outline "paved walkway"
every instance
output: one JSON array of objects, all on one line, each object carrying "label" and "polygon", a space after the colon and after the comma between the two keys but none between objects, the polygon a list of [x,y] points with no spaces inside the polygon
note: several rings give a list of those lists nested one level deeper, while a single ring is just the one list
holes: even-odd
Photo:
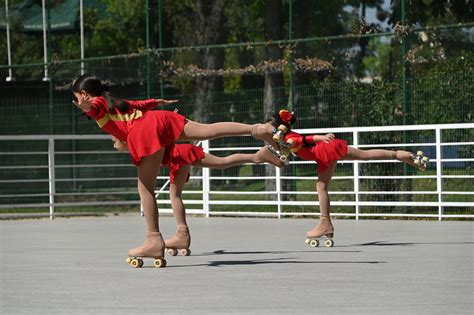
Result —
[{"label": "paved walkway", "polygon": [[[137,215],[123,215],[103,218],[82,218],[47,220],[0,221],[0,246],[1,264],[0,313],[7,314],[281,314],[472,314],[474,310],[474,249],[473,222],[395,221],[368,221],[336,220],[335,247],[311,249],[303,243],[305,231],[312,227],[314,219],[189,218],[193,240],[191,257],[168,257],[168,267],[161,269],[151,268],[151,260],[145,260],[146,267],[134,270],[125,263],[127,250],[141,243],[145,228],[143,219]],[[174,230],[174,218],[162,217],[161,224],[163,234],[170,235]]]}]

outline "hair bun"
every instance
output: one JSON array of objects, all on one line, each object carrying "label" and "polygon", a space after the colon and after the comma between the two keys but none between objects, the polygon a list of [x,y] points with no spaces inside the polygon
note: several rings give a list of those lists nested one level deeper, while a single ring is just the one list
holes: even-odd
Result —
[{"label": "hair bun", "polygon": [[294,119],[294,113],[289,111],[285,109],[283,109],[279,111],[279,116],[282,122],[288,125],[291,125]]}]

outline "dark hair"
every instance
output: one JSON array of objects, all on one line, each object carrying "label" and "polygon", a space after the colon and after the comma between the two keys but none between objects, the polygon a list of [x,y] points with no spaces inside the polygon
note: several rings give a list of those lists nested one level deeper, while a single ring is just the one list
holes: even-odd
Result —
[{"label": "dark hair", "polygon": [[105,100],[109,109],[110,110],[115,108],[122,112],[125,112],[129,110],[129,104],[124,100],[120,98],[113,96],[108,90],[108,86],[102,82],[99,78],[90,74],[84,74],[75,80],[72,86],[72,91],[78,93],[83,90],[87,93],[95,97],[102,96]]},{"label": "dark hair", "polygon": [[291,126],[296,122],[296,118],[293,113],[291,119],[289,122],[283,122],[282,118],[280,116],[280,111],[273,113],[266,121],[266,123],[270,123],[273,127],[277,128],[281,125],[287,126],[288,130],[291,130]]}]

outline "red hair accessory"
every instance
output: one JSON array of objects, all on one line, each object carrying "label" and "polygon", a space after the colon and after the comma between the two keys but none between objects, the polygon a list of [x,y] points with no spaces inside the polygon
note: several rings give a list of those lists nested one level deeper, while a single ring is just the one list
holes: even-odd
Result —
[{"label": "red hair accessory", "polygon": [[290,125],[294,117],[293,112],[289,112],[288,110],[280,110],[279,112],[279,116],[282,122],[286,124]]}]

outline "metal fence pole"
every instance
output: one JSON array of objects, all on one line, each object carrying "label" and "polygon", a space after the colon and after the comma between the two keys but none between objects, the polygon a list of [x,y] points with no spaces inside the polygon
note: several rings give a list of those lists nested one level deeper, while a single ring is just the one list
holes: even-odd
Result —
[{"label": "metal fence pole", "polygon": [[437,180],[438,206],[438,218],[440,222],[442,219],[444,210],[442,204],[443,200],[442,169],[442,152],[441,143],[442,139],[441,132],[441,128],[437,126],[436,131],[436,176]]},{"label": "metal fence pole", "polygon": [[55,215],[55,161],[55,157],[54,138],[49,138],[48,143],[48,171],[49,177],[48,175],[49,183],[49,200],[50,220],[54,219]]},{"label": "metal fence pole", "polygon": [[[159,40],[159,48],[161,49],[163,48],[162,37],[162,4],[161,0],[158,0],[158,20],[159,28],[158,32]],[[160,98],[164,99],[164,85],[163,80],[161,75],[160,77]],[[161,50],[160,53],[162,53]]]},{"label": "metal fence pole", "polygon": [[[9,9],[8,0],[5,0],[5,19],[6,27],[7,47],[7,55],[8,65],[11,66],[12,64],[11,44],[10,39],[10,28],[9,13]],[[7,82],[13,81],[13,69],[10,67],[8,70],[9,75],[6,79]]]},{"label": "metal fence pole", "polygon": [[[354,161],[353,165],[354,179],[354,184],[355,204],[355,217],[357,221],[359,218],[360,211],[359,198],[360,200],[359,191],[360,190],[359,183],[359,163],[358,161]],[[358,135],[359,137],[358,131],[353,131],[353,148],[357,148],[359,144],[359,142]]]},{"label": "metal fence pole", "polygon": [[[209,207],[210,193],[210,169],[208,168],[203,168],[202,171],[202,180],[203,202],[203,210],[207,219],[210,215]],[[202,142],[202,147],[204,151],[204,152],[209,153],[209,140],[205,140],[203,141]]]},{"label": "metal fence pole", "polygon": [[277,216],[280,220],[281,216],[281,200],[282,202],[281,193],[281,172],[280,168],[276,167],[276,183],[277,201]]},{"label": "metal fence pole", "polygon": [[146,26],[146,82],[146,97],[150,99],[151,91],[151,87],[150,58],[150,9],[149,0],[146,0],[145,3]]}]

